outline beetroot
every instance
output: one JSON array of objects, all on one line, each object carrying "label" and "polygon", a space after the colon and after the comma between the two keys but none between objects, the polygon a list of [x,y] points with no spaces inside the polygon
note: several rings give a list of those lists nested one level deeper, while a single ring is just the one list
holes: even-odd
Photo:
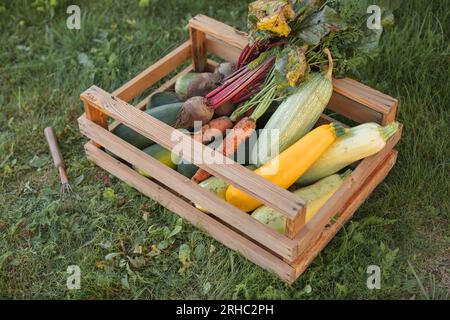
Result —
[{"label": "beetroot", "polygon": [[207,105],[205,98],[198,96],[192,97],[185,101],[178,115],[175,125],[176,128],[184,128],[188,129],[193,127],[195,121],[201,121],[202,125],[208,123],[212,118],[214,114],[214,110]]},{"label": "beetroot", "polygon": [[218,79],[222,80],[229,76],[230,75],[235,71],[235,65],[232,63],[228,62],[224,62],[224,63],[219,64],[216,68],[214,72],[216,75]]},{"label": "beetroot", "polygon": [[201,96],[203,97],[218,86],[218,75],[211,73],[200,73],[198,77],[192,80],[187,87],[187,90],[185,98],[189,98],[197,96]]},{"label": "beetroot", "polygon": [[227,102],[226,102],[214,110],[215,114],[216,114],[220,116],[227,116],[231,114],[232,113],[234,109],[234,105],[229,101]]}]

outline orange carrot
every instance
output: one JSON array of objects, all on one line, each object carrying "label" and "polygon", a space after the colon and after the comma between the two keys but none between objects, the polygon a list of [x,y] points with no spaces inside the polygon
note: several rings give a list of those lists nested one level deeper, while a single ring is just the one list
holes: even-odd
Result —
[{"label": "orange carrot", "polygon": [[[256,122],[253,118],[249,117],[245,117],[240,120],[226,136],[222,143],[218,146],[216,150],[222,154],[227,157],[234,154],[237,150],[240,144],[250,137],[252,133],[256,130]],[[195,174],[192,178],[193,181],[199,183],[205,180],[211,176],[211,174],[204,170],[200,168]]]},{"label": "orange carrot", "polygon": [[200,142],[204,144],[211,142],[216,136],[221,135],[221,136],[225,135],[226,130],[233,128],[233,123],[229,117],[224,116],[212,120],[208,123],[202,126],[201,130],[193,134],[193,139]]}]

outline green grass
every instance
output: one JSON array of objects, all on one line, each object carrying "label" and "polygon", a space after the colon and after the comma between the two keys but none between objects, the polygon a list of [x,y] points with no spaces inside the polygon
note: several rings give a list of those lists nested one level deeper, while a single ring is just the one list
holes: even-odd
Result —
[{"label": "green grass", "polygon": [[[111,91],[135,75],[186,39],[186,23],[192,15],[203,13],[241,28],[245,27],[246,5],[244,1],[224,1],[212,0],[183,1],[153,0],[148,8],[140,8],[137,1],[77,1],[82,11],[81,31],[69,30],[65,27],[67,1],[60,1],[55,9],[45,5],[38,11],[40,1],[0,1],[1,52],[0,60],[0,298],[140,299],[245,298],[322,299],[449,298],[450,283],[449,162],[449,40],[449,3],[444,1],[406,0],[396,12],[396,26],[385,35],[379,57],[361,71],[361,81],[401,100],[400,119],[405,125],[405,132],[399,147],[399,160],[391,173],[359,210],[353,221],[345,226],[297,282],[290,286],[283,283],[274,275],[261,269],[114,178],[89,163],[83,155],[84,138],[78,132],[76,120],[82,111],[78,95],[93,83]],[[72,184],[82,199],[78,201],[60,201],[59,182],[43,136],[43,127],[54,125],[67,163]],[[373,264],[382,268],[381,290],[367,290],[366,285],[366,267]],[[66,290],[67,265],[79,264],[82,274],[81,290]],[[190,261],[184,268],[179,258],[179,247],[190,247]],[[149,254],[160,242],[165,249]],[[169,238],[172,229],[179,232]]]}]

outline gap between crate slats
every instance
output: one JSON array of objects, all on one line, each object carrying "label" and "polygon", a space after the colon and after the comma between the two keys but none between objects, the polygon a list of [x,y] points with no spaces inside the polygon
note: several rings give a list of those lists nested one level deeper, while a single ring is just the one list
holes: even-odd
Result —
[{"label": "gap between crate slats", "polygon": [[191,57],[191,41],[188,40],[142,72],[112,93],[112,94],[120,99],[128,102],[140,94],[145,90],[171,72]]},{"label": "gap between crate slats", "polygon": [[338,212],[339,212],[354,192],[362,185],[369,175],[379,164],[394,147],[400,139],[402,134],[403,127],[401,124],[398,130],[386,143],[386,146],[376,154],[367,158],[363,159],[350,176],[325,204],[305,226],[294,239],[298,245],[296,252],[300,255],[304,253],[309,243],[318,237],[323,229],[334,216]]},{"label": "gap between crate slats", "polygon": [[130,168],[107,154],[88,142],[85,146],[87,157],[98,165],[98,166],[111,173],[121,180],[125,182],[145,195],[155,200],[163,206],[176,213],[187,220],[195,226],[209,234],[218,241],[230,248],[239,252],[245,257],[256,264],[275,273],[282,279],[289,282],[294,278],[295,269],[281,260],[276,258],[261,247],[237,233],[231,230],[211,217],[195,208],[180,198],[148,179],[140,175]]},{"label": "gap between crate slats", "polygon": [[78,119],[80,130],[83,134],[94,141],[98,141],[105,148],[131,164],[136,165],[146,172],[151,172],[153,177],[168,187],[201,206],[221,219],[232,225],[242,232],[248,234],[251,238],[278,253],[284,258],[290,260],[294,260],[297,256],[293,248],[297,247],[294,241],[271,229],[217,196],[199,186],[176,171],[166,166],[108,131],[82,116]]},{"label": "gap between crate slats", "polygon": [[296,269],[294,280],[298,278],[307,268],[311,264],[314,259],[325,247],[339,231],[343,226],[353,215],[360,206],[374,190],[384,179],[388,174],[394,165],[398,154],[396,150],[391,150],[381,163],[375,168],[357,191],[353,193],[341,211],[339,218],[333,223],[325,228],[316,241],[310,243],[302,255],[290,264]]},{"label": "gap between crate slats", "polygon": [[386,177],[396,162],[398,152],[394,148],[386,157],[383,161],[371,174],[364,182],[358,191],[354,193],[346,203],[338,219],[334,223],[329,226],[325,227],[319,238],[311,245],[292,264],[292,265],[296,270],[295,278],[298,278],[307,268],[314,259],[325,247],[333,238],[343,226],[353,215],[360,206],[374,190]]},{"label": "gap between crate slats", "polygon": [[[96,86],[93,86],[81,95],[81,99],[91,106],[122,122],[135,131],[179,155],[232,185],[233,185],[265,204],[279,211],[289,219],[293,220],[305,214],[305,201],[297,197],[288,191],[273,184],[224,156],[220,153],[183,134],[177,130],[128,104],[114,97]],[[181,141],[173,140],[173,135],[177,136]]]},{"label": "gap between crate slats", "polygon": [[[331,109],[361,123],[371,121],[385,125],[395,120],[398,110],[398,101],[391,97],[359,82],[349,78],[333,79],[334,93],[330,103]],[[190,20],[190,26],[199,30],[205,33],[207,50],[212,53],[228,61],[233,62],[237,61],[241,50],[247,45],[248,41],[245,33],[237,30],[229,25],[200,14]],[[358,112],[360,106],[373,112],[375,114]],[[339,96],[350,99],[350,106],[347,99],[343,99]],[[353,118],[354,112],[356,112],[355,120]]]},{"label": "gap between crate slats", "polygon": [[[143,99],[135,106],[137,109],[144,110],[148,102],[152,95],[169,90],[170,89],[174,86],[177,80],[177,79],[190,72],[193,71],[193,66],[191,63],[189,66],[184,69],[179,73],[166,82],[157,89]],[[111,131],[115,129],[120,123],[119,121],[115,120],[109,125],[109,130]]]}]

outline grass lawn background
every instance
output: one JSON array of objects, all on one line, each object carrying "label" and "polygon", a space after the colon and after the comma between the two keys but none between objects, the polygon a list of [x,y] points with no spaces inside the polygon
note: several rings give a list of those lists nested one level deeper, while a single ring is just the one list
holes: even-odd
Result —
[{"label": "grass lawn background", "polygon": [[[0,236],[0,298],[170,299],[245,298],[317,299],[322,298],[368,299],[387,298],[448,298],[450,288],[449,151],[449,109],[450,105],[449,66],[450,5],[448,1],[407,0],[396,12],[396,26],[385,34],[379,56],[361,71],[360,81],[400,99],[400,119],[405,125],[404,136],[398,148],[400,152],[398,162],[389,176],[360,208],[352,222],[346,225],[297,282],[289,286],[214,240],[155,203],[88,162],[83,153],[84,138],[79,134],[76,120],[83,110],[78,95],[93,83],[109,91],[115,89],[174,48],[187,38],[187,20],[199,12],[244,29],[247,2],[208,0],[184,1],[152,0],[150,7],[140,8],[137,1],[60,1],[54,10],[44,1],[0,1]],[[64,154],[72,184],[83,200],[63,203],[59,198],[59,181],[43,136],[43,127],[54,126]],[[81,7],[82,16],[81,31],[66,29],[66,7],[74,2]],[[366,267],[373,264],[380,265],[382,272],[381,290],[368,290],[366,286]],[[81,267],[81,290],[68,290],[66,286],[67,266],[74,264]],[[183,265],[179,258],[180,249],[190,251],[188,264]]]}]

